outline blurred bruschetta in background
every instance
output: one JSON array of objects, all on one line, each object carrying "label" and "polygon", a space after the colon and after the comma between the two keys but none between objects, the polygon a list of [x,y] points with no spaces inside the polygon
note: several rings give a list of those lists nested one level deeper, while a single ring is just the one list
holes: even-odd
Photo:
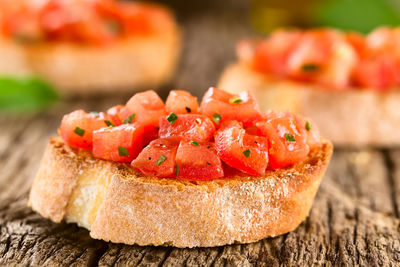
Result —
[{"label": "blurred bruschetta in background", "polygon": [[181,35],[172,12],[165,7],[158,4],[109,0],[5,0],[0,3],[0,74],[14,75],[35,74],[47,80],[60,90],[68,94],[82,94],[103,91],[130,91],[137,89],[156,87],[169,80],[174,71],[179,56],[181,44]]},{"label": "blurred bruschetta in background", "polygon": [[321,133],[337,145],[364,145],[387,146],[400,145],[400,141],[394,133],[400,133],[400,89],[400,28],[381,27],[367,35],[363,35],[353,32],[342,32],[334,29],[290,30],[277,30],[265,39],[249,39],[240,41],[237,46],[238,62],[227,67],[220,79],[218,86],[234,93],[244,90],[249,90],[255,94],[263,110],[278,109],[300,113],[312,118],[319,126]]}]

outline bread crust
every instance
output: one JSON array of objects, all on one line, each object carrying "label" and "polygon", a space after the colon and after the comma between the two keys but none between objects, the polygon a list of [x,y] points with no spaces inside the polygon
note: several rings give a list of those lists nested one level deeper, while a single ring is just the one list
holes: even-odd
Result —
[{"label": "bread crust", "polygon": [[0,55],[3,60],[0,63],[0,73],[14,75],[24,75],[33,73],[47,80],[64,93],[71,94],[84,94],[96,92],[117,91],[130,91],[156,88],[169,80],[172,76],[178,60],[181,48],[181,31],[175,23],[171,29],[167,29],[163,32],[144,36],[138,36],[119,40],[107,46],[99,46],[60,42],[42,42],[35,44],[19,44],[14,41],[0,38]]},{"label": "bread crust", "polygon": [[227,67],[220,78],[219,87],[233,93],[237,93],[243,90],[248,90],[254,93],[260,104],[261,109],[265,111],[269,109],[282,110],[288,110],[312,118],[319,127],[321,134],[338,146],[363,146],[368,145],[389,147],[400,144],[400,140],[395,133],[400,132],[400,110],[398,106],[400,102],[400,90],[397,89],[385,92],[380,92],[376,90],[360,89],[352,89],[340,91],[328,90],[310,85],[298,83],[287,80],[278,80],[268,76],[254,72],[246,63],[236,63]]},{"label": "bread crust", "polygon": [[204,247],[217,246],[235,243],[246,243],[256,241],[266,237],[279,235],[295,229],[307,216],[320,183],[329,162],[333,148],[330,142],[324,140],[321,147],[311,151],[309,157],[303,162],[287,169],[268,171],[265,177],[231,176],[211,181],[200,181],[194,182],[183,180],[146,177],[125,164],[120,164],[92,158],[88,152],[70,148],[59,138],[51,138],[43,159],[40,169],[31,189],[29,205],[45,217],[57,222],[63,219],[69,222],[75,222],[89,229],[91,237],[118,243],[148,245],[169,245],[179,247]]}]

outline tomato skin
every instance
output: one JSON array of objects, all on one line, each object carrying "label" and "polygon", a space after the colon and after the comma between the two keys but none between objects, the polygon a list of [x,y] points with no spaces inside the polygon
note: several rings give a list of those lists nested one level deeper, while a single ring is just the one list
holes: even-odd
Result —
[{"label": "tomato skin", "polygon": [[185,114],[188,113],[198,113],[199,104],[198,103],[197,97],[191,95],[189,92],[181,90],[171,90],[167,98],[166,103],[166,109],[167,113]]},{"label": "tomato skin", "polygon": [[123,121],[130,116],[135,113],[135,119],[131,122],[140,124],[143,126],[158,126],[159,118],[166,115],[165,107],[163,102],[156,92],[152,90],[148,90],[140,93],[136,93],[127,103],[125,107],[121,109],[121,111],[119,115],[122,121]]},{"label": "tomato skin", "polygon": [[117,105],[113,107],[112,107],[107,110],[107,115],[110,120],[114,125],[118,126],[122,124],[123,122],[123,120],[121,120],[120,114],[122,110],[125,106],[123,105]]},{"label": "tomato skin", "polygon": [[243,123],[244,127],[252,124],[256,121],[262,119],[262,115],[258,104],[254,96],[251,92],[245,91],[241,92],[236,96],[242,101],[239,103],[231,103],[235,96],[220,89],[212,87],[210,87],[203,97],[200,107],[200,112],[208,117],[212,118],[215,113],[219,114],[222,117],[220,121],[217,126],[221,124],[224,120],[236,120]]},{"label": "tomato skin", "polygon": [[205,142],[199,142],[198,145],[195,145],[188,140],[181,140],[176,155],[176,163],[179,169],[178,177],[185,179],[194,180],[211,180],[225,176],[220,158],[217,155],[213,143]]},{"label": "tomato skin", "polygon": [[[136,159],[132,161],[131,166],[136,169],[140,171],[144,174],[149,176],[164,177],[171,177],[175,176],[175,160],[178,144],[179,146],[179,140],[174,138],[160,138],[153,141],[141,151]],[[158,165],[156,164],[162,155],[163,156],[166,157],[165,161]]]},{"label": "tomato skin", "polygon": [[[304,160],[307,156],[309,152],[310,147],[306,144],[307,136],[305,125],[300,125],[293,114],[286,112],[277,112],[271,111],[266,114],[266,120],[258,122],[256,125],[259,129],[259,134],[266,137],[268,140],[269,150],[269,164],[272,169],[276,169],[288,167]],[[295,141],[286,140],[286,134],[292,135],[294,137]]]},{"label": "tomato skin", "polygon": [[[93,150],[92,152],[95,157],[107,160],[110,160],[118,162],[131,162],[139,153],[142,149],[143,145],[143,133],[144,135],[143,127],[136,127],[130,124],[126,124],[118,126],[109,128],[104,128],[97,130],[93,132]],[[129,156],[121,156],[119,152],[119,147],[125,148],[128,152]]]},{"label": "tomato skin", "polygon": [[[215,146],[218,156],[228,165],[241,171],[254,176],[264,175],[268,164],[268,146],[266,137],[248,135],[240,123],[236,121],[224,121],[215,136]],[[250,151],[248,156],[245,155],[246,151]]]},{"label": "tomato skin", "polygon": [[180,114],[175,122],[171,123],[167,120],[168,116],[160,117],[159,125],[160,129],[159,131],[159,135],[161,138],[174,137],[184,138],[192,140],[203,141],[208,141],[212,140],[215,132],[215,128],[213,122],[206,116],[199,114]]},{"label": "tomato skin", "polygon": [[[98,116],[96,116],[90,113],[87,113],[83,110],[77,110],[64,116],[59,129],[59,133],[62,138],[70,145],[76,147],[87,149],[91,149],[93,144],[92,137],[94,131],[107,126],[104,120],[106,119],[105,114],[101,112]],[[75,131],[77,127],[85,131],[82,136],[78,135]]]},{"label": "tomato skin", "polygon": [[299,31],[294,31],[278,30],[270,35],[267,39],[259,44],[255,50],[253,65],[256,71],[267,73],[273,73],[279,76],[286,76],[288,73],[287,62],[289,58],[290,54],[302,37],[302,33]]}]

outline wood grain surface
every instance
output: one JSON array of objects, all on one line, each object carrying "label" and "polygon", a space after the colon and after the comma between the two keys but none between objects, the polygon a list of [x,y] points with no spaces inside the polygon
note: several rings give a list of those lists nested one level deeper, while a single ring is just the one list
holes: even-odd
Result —
[{"label": "wood grain surface", "polygon": [[[118,103],[125,102],[130,95],[112,95],[80,99],[76,98],[59,103],[50,110],[39,114],[21,115],[0,115],[0,265],[9,266],[17,265],[26,266],[177,266],[273,266],[348,265],[400,266],[400,149],[384,150],[376,148],[364,149],[336,149],[330,166],[315,201],[309,217],[295,231],[279,237],[265,239],[257,243],[210,248],[181,249],[170,247],[142,247],[108,243],[90,238],[87,231],[72,224],[56,224],[42,218],[26,206],[29,189],[49,137],[55,134],[62,115],[75,109],[101,110]],[[234,44],[237,39],[253,34],[248,16],[249,4],[245,1],[210,1],[194,1],[190,6],[184,1],[168,1],[176,10],[185,34],[185,44],[182,60],[174,80],[159,91],[164,98],[171,88],[187,89],[199,96],[210,86],[215,85],[224,66],[234,59]]]}]

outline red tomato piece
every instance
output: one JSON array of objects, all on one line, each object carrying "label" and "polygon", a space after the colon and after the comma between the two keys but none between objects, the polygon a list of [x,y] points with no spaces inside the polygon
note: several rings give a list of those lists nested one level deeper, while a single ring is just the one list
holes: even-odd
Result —
[{"label": "red tomato piece", "polygon": [[197,97],[191,95],[189,92],[181,90],[171,90],[166,101],[166,109],[167,113],[185,114],[188,113],[197,113],[198,111],[199,106],[198,102]]},{"label": "red tomato piece", "polygon": [[175,159],[177,148],[179,144],[179,140],[171,138],[161,138],[153,141],[146,147],[142,150],[136,159],[132,161],[131,165],[136,169],[149,176],[164,177],[170,177],[175,176],[176,172],[175,167]]},{"label": "red tomato piece", "polygon": [[88,149],[92,148],[93,142],[92,140],[93,132],[94,131],[107,126],[105,122],[106,118],[104,113],[87,113],[82,110],[77,110],[69,114],[64,115],[59,130],[60,135],[69,145],[82,148]]},{"label": "red tomato piece", "polygon": [[163,102],[156,92],[150,90],[135,94],[127,103],[125,107],[121,111],[119,115],[122,121],[123,121],[130,116],[135,116],[131,123],[138,123],[144,126],[158,126],[159,119],[166,114],[165,107]]},{"label": "red tomato piece", "polygon": [[131,162],[139,153],[143,147],[143,127],[136,127],[132,125],[128,124],[124,124],[116,127],[104,128],[97,130],[93,132],[93,150],[92,152],[94,157],[119,162]]},{"label": "red tomato piece", "polygon": [[305,125],[297,125],[299,124],[291,113],[285,112],[274,112],[272,111],[266,114],[266,121],[260,122],[256,124],[259,129],[259,134],[268,138],[269,151],[269,163],[272,169],[284,168],[300,162],[306,158],[309,152],[309,147],[306,143],[307,137]]},{"label": "red tomato piece", "polygon": [[172,113],[168,116],[160,118],[159,125],[159,135],[161,138],[174,137],[184,138],[193,140],[202,141],[209,141],[214,137],[215,128],[213,123],[207,116],[199,114],[181,114],[177,115]]},{"label": "red tomato piece", "polygon": [[179,145],[176,156],[176,160],[178,177],[191,180],[210,180],[218,178],[225,176],[224,175],[222,164],[220,159],[217,155],[213,143],[205,142],[198,142],[186,140],[182,140]]},{"label": "red tomato piece", "polygon": [[107,110],[107,113],[108,117],[113,124],[117,126],[122,124],[123,122],[123,121],[120,116],[120,113],[125,106],[123,105],[117,105]]},{"label": "red tomato piece", "polygon": [[235,96],[220,89],[212,87],[205,93],[200,106],[200,112],[209,117],[218,125],[226,120],[236,120],[242,122],[245,127],[263,118],[258,104],[253,94],[247,91],[244,91]]},{"label": "red tomato piece", "polygon": [[[145,126],[144,129],[144,134],[143,145],[145,146],[149,144],[152,141],[159,138],[159,133],[158,135],[159,130],[159,126],[155,126],[151,125],[149,126]],[[141,125],[139,124],[133,124],[136,125]]]},{"label": "red tomato piece", "polygon": [[266,137],[255,136],[247,134],[240,123],[236,121],[227,121],[222,123],[221,127],[217,132],[215,136],[215,146],[218,156],[227,164],[232,167],[242,171],[250,175],[261,176],[265,174],[266,167],[268,166],[268,146]]},{"label": "red tomato piece", "polygon": [[270,35],[267,39],[259,44],[256,49],[254,57],[254,68],[258,71],[265,73],[273,73],[279,76],[286,76],[288,72],[287,63],[290,54],[297,44],[301,38],[302,34],[300,31],[294,31],[278,30]]}]

